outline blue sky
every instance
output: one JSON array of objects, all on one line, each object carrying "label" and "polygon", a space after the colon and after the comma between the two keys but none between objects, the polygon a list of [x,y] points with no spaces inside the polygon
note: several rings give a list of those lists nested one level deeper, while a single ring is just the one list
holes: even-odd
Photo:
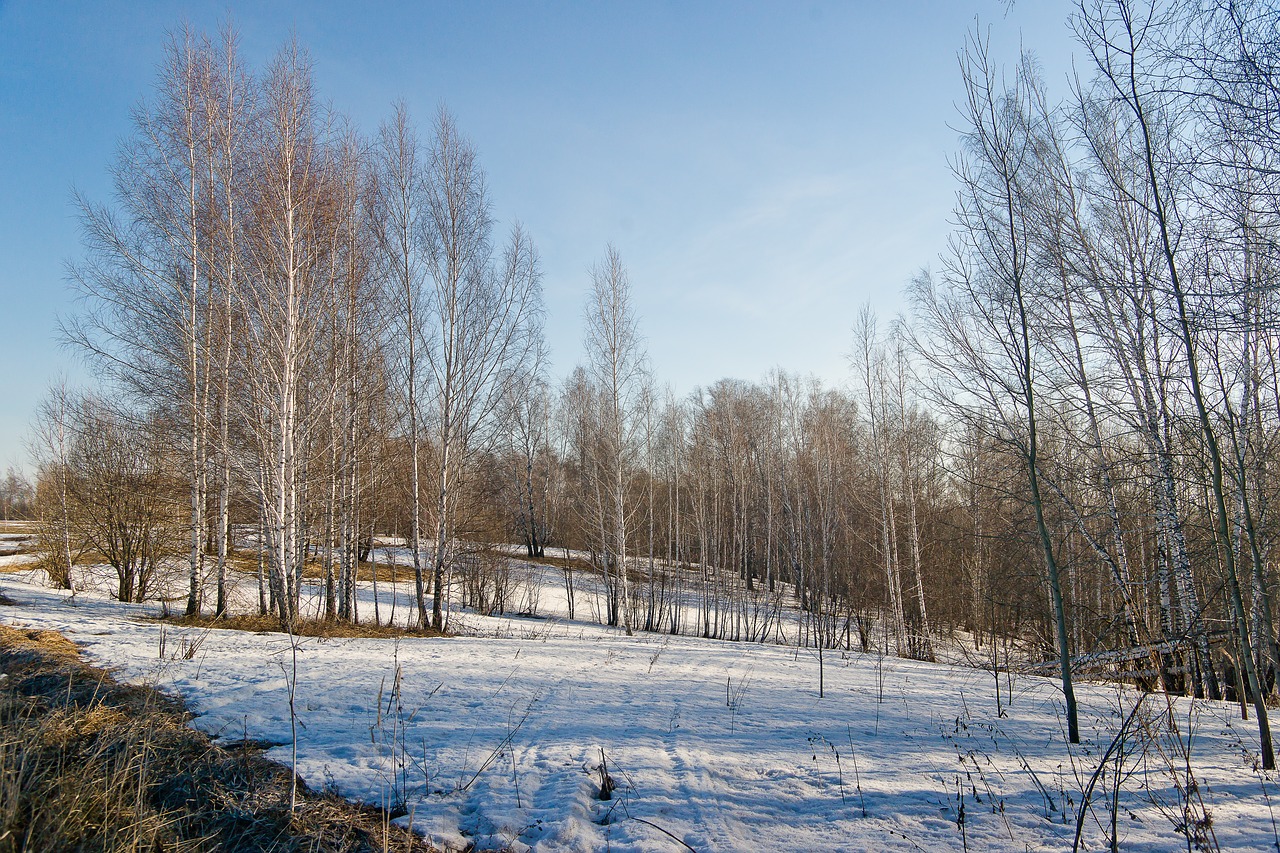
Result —
[{"label": "blue sky", "polygon": [[80,254],[72,188],[103,202],[111,197],[106,168],[129,129],[129,109],[151,91],[167,32],[184,20],[212,32],[229,16],[241,33],[243,56],[259,69],[292,33],[310,51],[320,96],[370,134],[400,97],[423,128],[443,102],[481,153],[498,219],[523,222],[542,252],[550,343],[557,377],[581,358],[581,315],[591,267],[612,241],[630,272],[641,328],[657,378],[681,394],[724,377],[758,379],[775,365],[841,383],[853,317],[868,299],[886,317],[902,309],[900,292],[913,273],[944,251],[954,193],[947,160],[957,148],[958,53],[975,22],[990,30],[995,56],[1012,64],[1021,44],[1036,51],[1058,93],[1072,52],[1066,0],[934,2],[422,2],[418,3],[234,2],[215,3],[0,0],[0,365],[0,467],[25,464],[23,441],[33,408],[60,374],[82,384],[93,381],[81,360],[58,343],[58,319],[77,310],[64,270]]}]

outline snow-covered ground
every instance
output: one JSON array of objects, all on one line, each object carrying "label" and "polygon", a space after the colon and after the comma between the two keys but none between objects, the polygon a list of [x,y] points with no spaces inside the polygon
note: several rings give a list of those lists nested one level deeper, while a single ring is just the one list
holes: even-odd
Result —
[{"label": "snow-covered ground", "polygon": [[[1178,827],[1206,818],[1208,843],[1223,850],[1280,850],[1273,800],[1280,797],[1280,777],[1256,770],[1257,730],[1233,705],[1146,697],[1119,748],[1107,751],[1140,694],[1102,685],[1080,685],[1082,744],[1066,747],[1060,693],[1052,680],[1014,675],[1011,704],[998,717],[990,672],[869,655],[827,652],[823,668],[825,697],[819,697],[819,662],[813,650],[652,635],[625,636],[616,630],[560,619],[457,617],[469,637],[400,640],[302,639],[295,645],[298,770],[313,786],[330,785],[351,797],[375,803],[403,799],[415,826],[444,845],[521,850],[638,851],[1071,850],[1085,791],[1102,763],[1082,825],[1081,850],[1107,849],[1114,815],[1120,850],[1165,851],[1189,847]],[[20,604],[0,609],[4,623],[65,631],[95,661],[184,696],[197,714],[194,725],[223,738],[273,741],[272,758],[290,762],[289,691],[295,651],[285,635],[177,628],[146,619],[157,607],[121,605],[91,591],[69,598],[15,575],[0,576],[0,591]],[[602,758],[617,787],[610,800],[599,799]],[[1179,745],[1189,744],[1192,784]],[[1180,735],[1169,734],[1170,707]]]}]

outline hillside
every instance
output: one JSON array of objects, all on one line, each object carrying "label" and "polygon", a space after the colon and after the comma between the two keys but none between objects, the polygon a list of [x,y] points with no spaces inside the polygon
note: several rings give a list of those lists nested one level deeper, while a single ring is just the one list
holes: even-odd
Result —
[{"label": "hillside", "polygon": [[[1052,680],[1023,675],[1005,676],[1013,701],[997,716],[990,671],[854,653],[826,652],[820,699],[818,658],[813,650],[622,632],[560,618],[454,617],[459,636],[430,639],[290,639],[284,634],[183,628],[153,620],[158,607],[124,605],[85,591],[72,598],[7,574],[0,591],[18,603],[0,610],[6,625],[63,631],[96,663],[182,696],[197,715],[192,725],[218,739],[272,742],[269,756],[288,764],[291,756],[289,693],[295,649],[298,770],[313,788],[329,787],[362,802],[405,806],[403,819],[443,846],[515,850],[1071,850],[1082,811],[1080,849],[1107,849],[1114,831],[1121,850],[1280,849],[1272,800],[1280,791],[1275,774],[1256,769],[1256,728],[1232,704],[1176,700],[1100,684],[1080,684],[1083,743],[1065,746],[1060,693]],[[614,787],[610,799],[600,798],[606,772]]]}]

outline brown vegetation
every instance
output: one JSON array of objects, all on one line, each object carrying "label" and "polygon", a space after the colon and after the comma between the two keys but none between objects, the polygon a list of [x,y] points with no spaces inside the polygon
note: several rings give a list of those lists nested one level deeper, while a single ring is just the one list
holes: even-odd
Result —
[{"label": "brown vegetation", "polygon": [[260,755],[253,744],[219,746],[186,725],[188,715],[180,702],[148,688],[118,684],[108,672],[83,664],[73,643],[54,631],[24,631],[0,625],[0,667],[6,676],[0,684],[0,851],[116,850],[427,851],[434,849],[419,837],[390,824],[384,812],[347,802],[335,794],[309,791],[300,783],[297,809],[289,811],[290,771]]},{"label": "brown vegetation", "polygon": [[[333,619],[299,619],[292,625],[292,633],[296,636],[327,638],[357,638],[440,637],[448,635],[433,629],[420,630],[416,627],[404,627],[384,624],[362,623]],[[280,632],[280,621],[275,615],[241,614],[222,617],[210,616],[189,617],[185,616],[175,616],[162,620],[183,626],[237,630],[257,633]]]}]

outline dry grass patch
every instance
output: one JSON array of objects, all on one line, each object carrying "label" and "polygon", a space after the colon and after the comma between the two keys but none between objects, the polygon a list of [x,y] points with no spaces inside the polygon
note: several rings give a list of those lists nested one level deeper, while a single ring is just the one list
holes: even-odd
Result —
[{"label": "dry grass patch", "polygon": [[300,782],[297,809],[289,810],[290,772],[251,749],[222,748],[186,725],[188,717],[181,703],[147,688],[119,684],[105,671],[82,663],[74,645],[55,632],[22,631],[0,625],[0,667],[6,676],[0,683],[0,851],[194,851],[247,850],[352,853],[359,851],[432,851],[423,839],[389,824],[385,812],[352,804],[333,794],[311,792]]},{"label": "dry grass patch", "polygon": [[0,520],[0,535],[34,535],[37,529],[37,522],[28,520]]},{"label": "dry grass patch", "polygon": [[30,553],[36,549],[38,540],[34,532],[0,530],[0,556],[9,556]]},{"label": "dry grass patch", "polygon": [[[409,627],[346,622],[341,620],[308,619],[295,622],[292,633],[297,636],[323,638],[372,638],[377,639],[443,637],[449,635],[430,629],[422,631]],[[205,616],[195,617],[177,616],[161,617],[161,621],[187,627],[236,630],[254,633],[284,633],[277,616],[252,614],[248,615],[231,615],[223,617]]]},{"label": "dry grass patch", "polygon": [[[394,566],[389,562],[379,561],[376,565],[376,580],[380,583],[389,583],[403,584],[412,580],[414,576],[411,563],[397,562]],[[244,575],[256,576],[258,572],[258,556],[252,551],[239,551],[228,555],[228,565],[231,570]],[[311,579],[322,579],[327,576],[324,561],[315,558],[307,560],[300,570],[301,576]],[[364,582],[372,582],[375,578],[375,565],[368,560],[360,562],[357,568],[357,580]]]},{"label": "dry grass patch", "polygon": [[599,570],[588,560],[578,557],[569,558],[550,556],[528,558],[522,556],[518,559],[537,564],[551,566],[562,569],[568,568],[573,570],[599,574]]}]

